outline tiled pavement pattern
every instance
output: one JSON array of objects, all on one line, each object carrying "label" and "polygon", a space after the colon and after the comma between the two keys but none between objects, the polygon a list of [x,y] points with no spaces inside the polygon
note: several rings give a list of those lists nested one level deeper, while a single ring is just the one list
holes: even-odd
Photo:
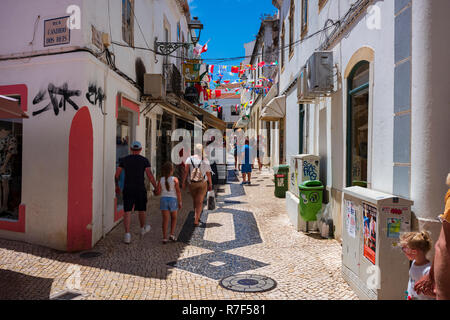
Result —
[{"label": "tiled pavement pattern", "polygon": [[[92,251],[101,252],[101,256],[89,259],[82,259],[79,254],[60,253],[54,250],[18,242],[0,240],[0,299],[46,299],[66,289],[68,284],[76,284],[74,270],[80,269],[80,288],[84,299],[183,299],[192,300],[223,299],[262,300],[357,299],[353,292],[341,277],[341,245],[334,240],[322,239],[317,235],[297,233],[290,224],[285,207],[285,200],[275,198],[271,173],[266,169],[261,173],[255,172],[252,186],[241,186],[238,178],[231,176],[230,184],[220,187],[225,192],[219,194],[217,211],[202,214],[203,226],[194,230],[190,196],[184,193],[184,207],[179,214],[177,229],[180,242],[162,245],[161,218],[158,199],[149,202],[149,217],[153,230],[140,240],[137,216],[133,216],[131,245],[123,244],[123,225],[119,225],[97,244]],[[242,274],[255,274],[270,277],[278,283],[274,290],[261,293],[240,293],[224,289],[219,284],[220,279],[237,273]]]}]

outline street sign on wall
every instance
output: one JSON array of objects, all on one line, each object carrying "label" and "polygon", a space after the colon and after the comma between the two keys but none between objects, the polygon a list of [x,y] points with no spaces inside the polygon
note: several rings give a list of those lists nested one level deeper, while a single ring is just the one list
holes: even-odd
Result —
[{"label": "street sign on wall", "polygon": [[69,16],[57,18],[44,21],[44,47],[62,45],[70,43],[70,29],[68,26]]}]

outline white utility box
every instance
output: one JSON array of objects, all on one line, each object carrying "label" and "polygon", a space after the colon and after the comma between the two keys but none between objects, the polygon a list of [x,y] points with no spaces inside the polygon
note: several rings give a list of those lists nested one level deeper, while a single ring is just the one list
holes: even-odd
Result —
[{"label": "white utility box", "polygon": [[399,244],[400,233],[411,231],[411,208],[413,201],[380,192],[359,187],[344,188],[342,244],[342,272],[344,278],[361,299],[380,300],[403,300],[408,283],[410,263],[403,253]]},{"label": "white utility box", "polygon": [[290,164],[289,190],[292,193],[298,198],[299,196],[299,190],[298,186],[306,181],[313,180],[319,180],[320,174],[320,157],[315,155],[307,154],[303,154],[301,155],[296,155],[291,157]]},{"label": "white utility box", "polygon": [[299,185],[306,181],[319,179],[320,170],[320,158],[321,157],[309,154],[291,156],[289,174],[289,185],[288,192],[286,192],[286,204],[289,218],[291,222],[296,230],[305,232],[309,231],[318,230],[317,222],[307,223],[301,218],[299,210]]}]

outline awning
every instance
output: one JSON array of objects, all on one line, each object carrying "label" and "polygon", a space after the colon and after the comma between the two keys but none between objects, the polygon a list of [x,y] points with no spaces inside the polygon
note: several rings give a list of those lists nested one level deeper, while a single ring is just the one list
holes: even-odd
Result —
[{"label": "awning", "polygon": [[19,104],[18,100],[8,97],[0,95],[0,119],[16,119],[29,118],[29,117],[21,108]]},{"label": "awning", "polygon": [[244,128],[249,124],[249,120],[245,120],[241,118],[235,123],[234,128]]},{"label": "awning", "polygon": [[191,110],[194,114],[203,116],[203,123],[213,128],[224,131],[227,127],[226,123],[222,120],[216,117],[212,114],[205,110],[183,99],[180,99],[181,104],[185,106]]},{"label": "awning", "polygon": [[267,121],[277,121],[280,119],[284,118],[286,114],[286,97],[284,94],[283,96],[277,97],[271,100],[263,109],[260,118],[260,120]]},{"label": "awning", "polygon": [[248,125],[250,121],[250,117],[251,109],[252,108],[248,107],[241,113],[239,120],[234,124],[233,128],[244,128]]},{"label": "awning", "polygon": [[170,113],[190,123],[194,124],[195,121],[200,121],[195,116],[173,105],[168,101],[164,99],[146,99],[147,102],[155,103],[159,105],[161,108]]}]

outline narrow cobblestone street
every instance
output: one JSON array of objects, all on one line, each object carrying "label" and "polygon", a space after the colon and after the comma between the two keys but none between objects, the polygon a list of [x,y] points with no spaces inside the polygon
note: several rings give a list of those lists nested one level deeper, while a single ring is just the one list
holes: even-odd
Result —
[{"label": "narrow cobblestone street", "polygon": [[[322,239],[318,234],[305,234],[297,232],[290,224],[285,207],[285,200],[274,197],[273,175],[267,170],[255,173],[251,186],[242,186],[233,171],[229,171],[229,184],[219,187],[218,208],[212,212],[203,211],[202,218],[203,224],[194,230],[192,208],[189,195],[184,193],[184,207],[179,214],[177,228],[178,242],[162,245],[161,218],[158,199],[153,197],[149,204],[148,216],[153,230],[140,240],[137,216],[132,217],[132,241],[130,245],[123,244],[123,227],[121,223],[90,251],[102,254],[88,259],[81,258],[80,253],[70,254],[19,242],[0,240],[0,299],[48,299],[72,286],[77,290],[76,271],[80,270],[79,290],[83,295],[77,299],[98,300],[108,299],[193,300],[225,299],[256,300],[311,300],[353,300],[357,298],[341,276],[341,245],[335,240]],[[276,281],[278,285],[272,290],[259,293],[240,293],[224,289],[218,284],[221,279],[236,274],[247,274],[267,276]]]}]

